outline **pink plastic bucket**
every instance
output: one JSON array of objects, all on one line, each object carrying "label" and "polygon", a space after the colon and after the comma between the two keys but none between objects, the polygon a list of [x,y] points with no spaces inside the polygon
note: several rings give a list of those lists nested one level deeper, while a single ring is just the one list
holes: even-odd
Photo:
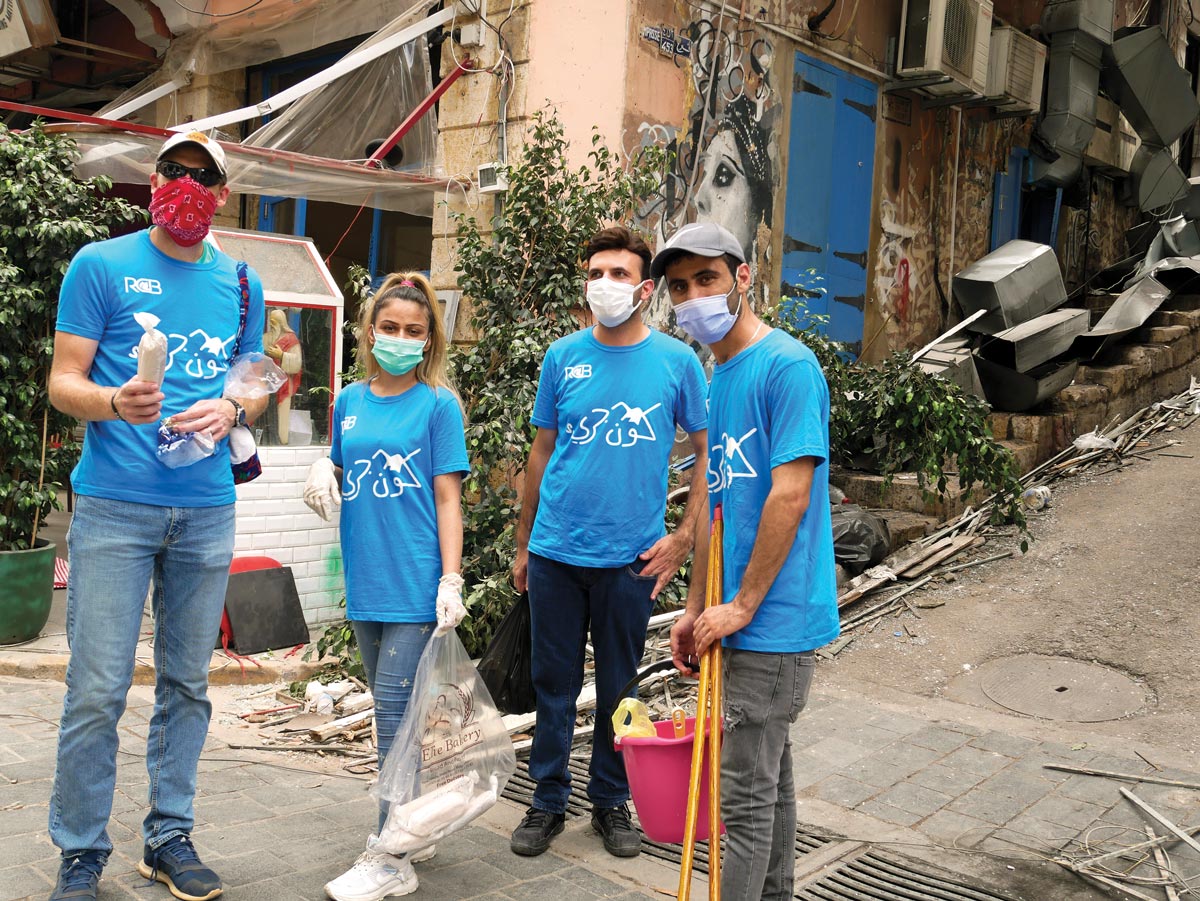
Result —
[{"label": "pink plastic bucket", "polygon": [[[615,738],[614,745],[623,755],[631,795],[641,826],[647,837],[656,842],[681,843],[684,839],[685,823],[693,746],[695,719],[690,717],[686,719],[684,735],[675,739],[673,722],[667,721],[654,722],[658,737],[633,737]],[[696,841],[709,839],[708,762],[706,754],[701,784]],[[726,832],[722,823],[721,832]]]}]

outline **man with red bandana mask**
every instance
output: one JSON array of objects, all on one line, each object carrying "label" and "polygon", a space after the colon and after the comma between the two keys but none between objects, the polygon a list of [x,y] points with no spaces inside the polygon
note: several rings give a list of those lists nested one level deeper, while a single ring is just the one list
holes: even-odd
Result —
[{"label": "man with red bandana mask", "polygon": [[[234,490],[226,439],[231,429],[261,414],[267,400],[223,397],[224,375],[236,353],[261,352],[265,310],[259,276],[203,241],[215,213],[229,198],[224,150],[203,133],[178,133],[164,143],[150,176],[152,228],[83,247],[72,261],[62,285],[49,391],[56,408],[88,423],[81,459],[71,478],[77,498],[68,540],[72,570],[68,591],[67,633],[71,650],[49,822],[50,836],[64,857],[52,899],[96,899],[99,877],[113,846],[106,829],[115,787],[118,726],[132,678],[147,591],[153,587],[156,699],[148,733],[149,810],[143,823],[144,855],[137,868],[143,876],[163,882],[177,898],[212,899],[223,892],[219,877],[201,862],[190,840],[198,758],[206,736],[211,710],[207,696],[208,666],[220,622],[234,540]],[[178,432],[207,432],[218,445],[215,454],[186,467],[169,468],[157,459],[157,425],[166,416]],[[150,313],[167,337],[167,362],[161,383],[139,379],[137,354],[143,329],[133,314]]]}]

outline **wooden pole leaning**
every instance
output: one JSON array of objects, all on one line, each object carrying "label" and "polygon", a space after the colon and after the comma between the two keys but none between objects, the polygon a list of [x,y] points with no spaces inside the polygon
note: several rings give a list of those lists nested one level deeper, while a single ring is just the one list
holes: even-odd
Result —
[{"label": "wooden pole leaning", "polygon": [[[680,901],[689,901],[694,864],[695,841],[699,814],[699,804],[706,754],[710,755],[709,794],[710,829],[709,892],[710,901],[718,901],[720,890],[719,791],[719,742],[706,742],[707,735],[712,729],[709,723],[719,723],[720,661],[720,643],[716,642],[701,656],[697,707],[694,725],[692,757],[682,850],[680,881],[677,897]],[[715,508],[710,543],[705,608],[721,603],[721,545],[720,506]],[[719,696],[712,708],[715,714],[710,716],[714,688]],[[716,768],[711,766],[713,747],[716,748]],[[717,791],[713,795],[713,782]]]},{"label": "wooden pole leaning", "polygon": [[[723,693],[722,643],[717,641],[709,648],[710,664],[710,678],[708,732],[707,740],[709,771],[709,901],[720,901],[722,856],[720,828],[721,824],[721,764]],[[715,605],[723,604],[723,524],[720,504],[715,509],[709,560],[709,597]]]}]

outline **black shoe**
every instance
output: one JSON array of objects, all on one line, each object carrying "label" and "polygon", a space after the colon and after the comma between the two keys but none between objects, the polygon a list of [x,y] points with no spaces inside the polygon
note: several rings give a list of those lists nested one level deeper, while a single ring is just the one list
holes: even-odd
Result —
[{"label": "black shoe", "polygon": [[640,853],[641,836],[632,823],[631,818],[625,803],[613,808],[593,808],[592,819],[592,826],[601,835],[605,849],[611,854],[618,857],[634,857]]},{"label": "black shoe", "polygon": [[512,835],[510,845],[512,852],[522,856],[535,856],[547,851],[553,837],[563,831],[566,816],[530,807],[525,816]]},{"label": "black shoe", "polygon": [[89,851],[78,854],[64,857],[61,864],[57,882],[49,901],[95,901],[101,873],[108,857],[107,853],[100,851]]},{"label": "black shoe", "polygon": [[158,848],[144,847],[144,860],[137,865],[138,872],[145,878],[164,883],[175,897],[184,901],[207,901],[222,894],[222,884],[217,874],[202,863],[188,835],[182,834],[171,839]]}]

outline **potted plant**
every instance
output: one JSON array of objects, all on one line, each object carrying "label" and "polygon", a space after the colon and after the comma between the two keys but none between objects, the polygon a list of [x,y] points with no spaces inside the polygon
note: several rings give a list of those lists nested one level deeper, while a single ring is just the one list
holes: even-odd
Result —
[{"label": "potted plant", "polygon": [[137,222],[145,214],[125,201],[105,196],[112,183],[103,177],[82,181],[73,176],[76,148],[68,137],[46,133],[39,123],[19,133],[0,125],[0,585],[4,585],[4,602],[0,607],[0,645],[36,638],[47,619],[53,594],[54,545],[37,536],[49,512],[55,507],[77,453],[71,437],[74,423],[51,407],[47,392],[59,291],[62,278],[75,252],[88,242],[107,238],[112,226]]}]

